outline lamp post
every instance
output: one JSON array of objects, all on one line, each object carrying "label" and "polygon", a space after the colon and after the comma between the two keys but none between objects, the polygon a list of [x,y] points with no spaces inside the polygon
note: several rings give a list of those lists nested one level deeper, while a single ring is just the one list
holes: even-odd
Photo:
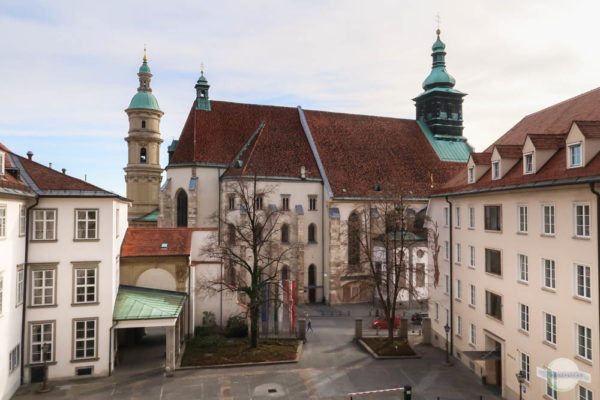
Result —
[{"label": "lamp post", "polygon": [[522,390],[523,384],[526,380],[526,376],[525,371],[521,370],[516,374],[519,384],[519,399],[522,400]]},{"label": "lamp post", "polygon": [[446,324],[444,327],[444,328],[446,335],[446,364],[449,364],[449,335],[450,327],[447,322]]}]

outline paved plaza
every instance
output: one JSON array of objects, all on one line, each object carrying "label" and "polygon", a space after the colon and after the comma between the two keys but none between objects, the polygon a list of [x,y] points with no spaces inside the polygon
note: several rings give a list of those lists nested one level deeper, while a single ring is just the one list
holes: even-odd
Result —
[{"label": "paved plaza", "polygon": [[[423,358],[402,360],[375,360],[353,342],[353,329],[356,310],[344,309],[341,317],[320,316],[324,308],[304,308],[310,313],[314,332],[309,334],[299,363],[238,368],[203,369],[178,371],[171,377],[165,377],[160,366],[162,354],[158,344],[157,358],[153,359],[149,356],[125,371],[121,370],[111,377],[53,382],[54,388],[52,392],[43,395],[35,394],[35,386],[25,386],[17,394],[14,400],[35,399],[181,399],[232,400],[251,399],[255,400],[278,399],[349,399],[347,394],[351,392],[390,388],[408,385],[413,387],[413,400],[433,399],[449,400],[484,399],[488,400],[501,398],[482,385],[477,377],[459,363],[449,366],[444,365],[444,352],[431,346],[416,346],[416,350]],[[398,393],[354,398],[375,400],[402,399]],[[364,316],[366,326],[369,319],[368,312]]]}]

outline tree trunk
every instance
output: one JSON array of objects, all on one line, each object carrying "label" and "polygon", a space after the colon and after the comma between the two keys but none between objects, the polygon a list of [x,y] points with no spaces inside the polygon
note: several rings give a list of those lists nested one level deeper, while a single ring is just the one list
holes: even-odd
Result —
[{"label": "tree trunk", "polygon": [[260,308],[255,302],[251,307],[251,316],[250,339],[250,343],[252,348],[256,348],[258,344],[259,328],[259,322]]}]

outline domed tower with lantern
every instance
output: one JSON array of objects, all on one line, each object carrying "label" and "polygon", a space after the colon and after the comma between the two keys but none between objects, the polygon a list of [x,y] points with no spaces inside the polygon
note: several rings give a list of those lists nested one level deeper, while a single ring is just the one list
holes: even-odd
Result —
[{"label": "domed tower with lantern", "polygon": [[160,164],[160,146],[163,141],[160,137],[160,121],[163,114],[152,91],[150,84],[152,75],[147,60],[145,48],[143,62],[138,72],[139,86],[126,111],[129,121],[129,130],[128,135],[125,139],[128,144],[128,162],[125,168],[125,178],[127,189],[127,198],[134,202],[128,214],[130,226],[156,226],[159,206],[159,193],[162,171]]}]

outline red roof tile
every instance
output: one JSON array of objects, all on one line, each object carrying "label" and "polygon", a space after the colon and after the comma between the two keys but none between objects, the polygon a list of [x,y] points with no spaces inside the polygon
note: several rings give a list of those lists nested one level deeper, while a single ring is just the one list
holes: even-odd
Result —
[{"label": "red roof tile", "polygon": [[487,150],[491,150],[494,144],[510,144],[523,145],[527,133],[538,133],[561,134],[568,133],[573,121],[600,121],[600,87],[592,90],[532,114],[525,117],[518,123],[501,137],[492,145]]},{"label": "red roof tile", "polygon": [[[192,232],[203,230],[214,230],[217,228],[135,228],[131,227],[127,231],[121,250],[121,257],[165,256],[189,256],[191,253],[191,246]],[[164,243],[168,246],[164,249],[161,247]]]},{"label": "red roof tile", "polygon": [[581,131],[583,135],[587,138],[600,138],[600,121],[574,121],[577,125]]},{"label": "red roof tile", "polygon": [[473,152],[472,151],[471,156],[473,160],[476,165],[490,165],[491,163],[491,159],[492,153],[490,152],[485,152],[477,153]]},{"label": "red roof tile", "polygon": [[527,135],[532,142],[535,148],[539,150],[557,150],[565,146],[565,141],[567,134],[529,134]]},{"label": "red roof tile", "polygon": [[499,154],[501,158],[508,158],[517,159],[522,157],[522,146],[520,145],[496,145],[495,148]]},{"label": "red roof tile", "polygon": [[103,189],[76,178],[70,176],[42,165],[29,159],[17,156],[26,172],[31,178],[40,190],[69,190],[92,191],[104,191]]}]

